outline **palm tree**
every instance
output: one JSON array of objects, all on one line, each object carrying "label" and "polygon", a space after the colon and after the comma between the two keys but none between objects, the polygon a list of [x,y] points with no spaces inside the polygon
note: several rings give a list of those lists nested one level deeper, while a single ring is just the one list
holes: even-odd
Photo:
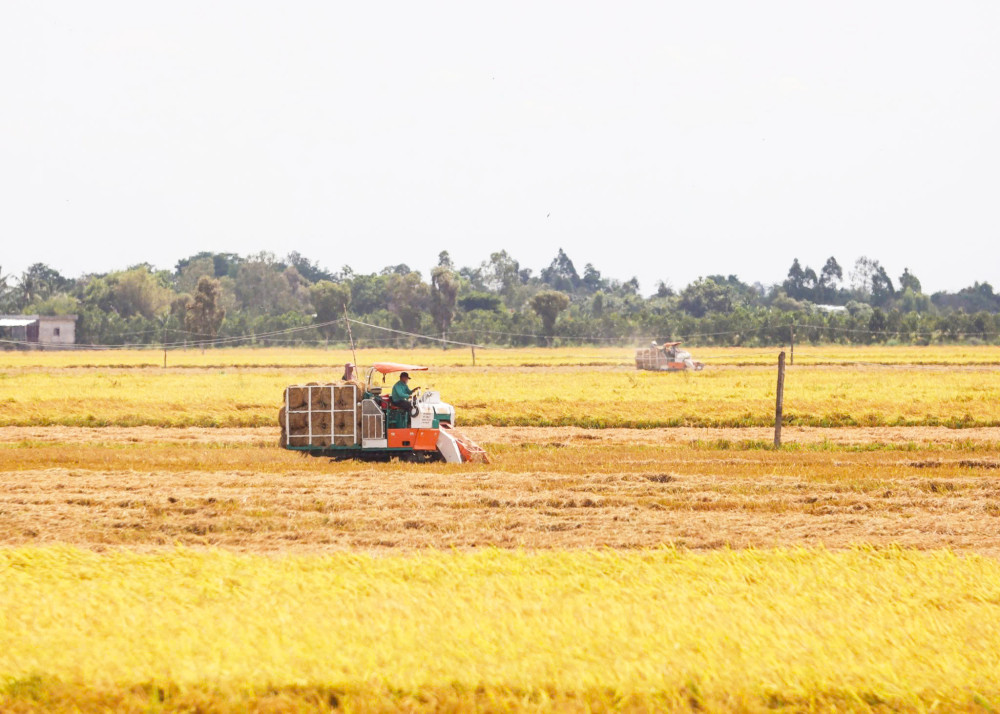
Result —
[{"label": "palm tree", "polygon": [[2,266],[0,266],[0,312],[6,312],[12,303],[13,293],[13,289],[9,284],[10,275],[5,275],[3,272]]}]

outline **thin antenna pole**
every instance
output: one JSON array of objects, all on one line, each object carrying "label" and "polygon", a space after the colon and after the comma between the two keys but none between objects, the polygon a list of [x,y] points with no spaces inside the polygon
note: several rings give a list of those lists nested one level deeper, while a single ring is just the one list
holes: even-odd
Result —
[{"label": "thin antenna pole", "polygon": [[352,334],[350,322],[347,311],[345,303],[344,308],[345,321],[349,335],[354,363],[355,369],[358,369],[358,364],[356,356],[355,347]]}]

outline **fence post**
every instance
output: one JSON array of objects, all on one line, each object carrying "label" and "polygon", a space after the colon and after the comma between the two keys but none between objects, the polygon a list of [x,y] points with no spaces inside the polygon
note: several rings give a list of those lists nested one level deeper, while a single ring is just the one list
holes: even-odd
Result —
[{"label": "fence post", "polygon": [[781,445],[781,433],[783,406],[783,391],[785,367],[785,351],[779,353],[778,366],[778,371],[776,395],[774,446],[779,449]]},{"label": "fence post", "polygon": [[789,364],[794,364],[794,323],[790,327],[790,345]]},{"label": "fence post", "polygon": [[476,366],[475,346],[471,346],[472,366]]}]

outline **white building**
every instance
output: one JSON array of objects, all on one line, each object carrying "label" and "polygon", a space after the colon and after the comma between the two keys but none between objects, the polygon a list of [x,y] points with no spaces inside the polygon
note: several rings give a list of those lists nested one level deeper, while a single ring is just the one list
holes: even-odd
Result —
[{"label": "white building", "polygon": [[25,346],[51,346],[75,344],[75,326],[77,315],[46,316],[34,315],[0,315],[0,346],[18,345]]}]

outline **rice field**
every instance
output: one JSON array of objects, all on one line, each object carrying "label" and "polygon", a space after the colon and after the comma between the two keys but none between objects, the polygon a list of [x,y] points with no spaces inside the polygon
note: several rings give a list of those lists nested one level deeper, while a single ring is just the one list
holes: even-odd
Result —
[{"label": "rice field", "polygon": [[[347,361],[368,366],[377,361],[398,361],[435,367],[454,367],[473,366],[472,350],[468,348],[419,348],[407,349],[361,348],[354,352],[341,346],[328,348],[225,348],[217,349],[171,348],[167,350],[167,367],[187,368],[270,367],[329,368],[339,370]],[[796,344],[793,361],[800,365],[815,364],[843,365],[864,364],[909,365],[1000,365],[1000,345],[943,345],[913,346]],[[476,367],[581,366],[634,366],[634,347],[606,347],[583,346],[546,348],[475,348]],[[163,350],[152,347],[141,349],[85,349],[70,351],[0,351],[0,369],[43,369],[109,367],[127,368],[163,366]],[[736,347],[690,346],[694,358],[712,365],[774,365],[778,351],[789,347]]]},{"label": "rice field", "polygon": [[798,348],[786,379],[784,447],[773,449],[774,354],[755,357],[752,350],[691,350],[710,365],[700,374],[635,373],[630,350],[579,348],[476,352],[444,351],[378,352],[378,359],[433,365],[414,380],[456,405],[460,425],[491,454],[491,464],[334,463],[278,450],[274,412],[286,384],[335,379],[348,355],[332,350],[224,350],[168,354],[171,367],[154,366],[156,353],[0,353],[0,711],[661,711],[993,711],[1000,705],[1000,353],[997,348]]},{"label": "rice field", "polygon": [[890,549],[729,551],[695,554],[664,548],[640,552],[570,551],[536,553],[486,550],[461,555],[434,551],[378,558],[356,554],[269,557],[185,550],[99,555],[70,548],[0,550],[0,593],[4,626],[0,631],[0,701],[22,709],[200,710],[328,710],[334,705],[350,711],[433,710],[562,710],[567,711],[899,709],[987,710],[1000,701],[996,653],[1000,647],[1000,566],[994,558]]},{"label": "rice field", "polygon": [[[581,426],[590,428],[740,427],[773,425],[776,373],[774,366],[719,366],[695,373],[641,373],[630,367],[588,366],[545,367],[443,367],[416,374],[410,384],[439,390],[443,398],[457,407],[460,424],[508,426]],[[228,368],[100,368],[0,368],[0,426],[155,426],[254,427],[274,424],[283,389],[287,384],[332,381],[340,377],[341,369],[250,367]],[[907,365],[797,366],[788,368],[785,384],[785,423],[806,426],[947,426],[963,428],[1000,425],[1000,367]]]}]

